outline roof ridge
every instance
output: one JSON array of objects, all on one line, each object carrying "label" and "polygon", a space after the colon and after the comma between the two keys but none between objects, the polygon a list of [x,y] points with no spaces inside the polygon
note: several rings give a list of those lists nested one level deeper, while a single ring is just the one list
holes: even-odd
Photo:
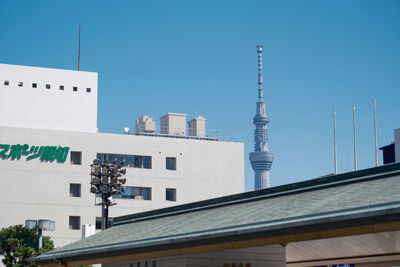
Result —
[{"label": "roof ridge", "polygon": [[195,202],[149,211],[128,215],[118,217],[114,218],[114,226],[129,223],[147,220],[180,214],[230,205],[242,202],[242,203],[261,200],[262,199],[297,193],[335,186],[345,185],[351,183],[366,181],[374,179],[384,178],[400,171],[400,163],[394,163],[376,167],[334,175],[332,174],[308,180],[279,186],[258,190],[231,195]]}]

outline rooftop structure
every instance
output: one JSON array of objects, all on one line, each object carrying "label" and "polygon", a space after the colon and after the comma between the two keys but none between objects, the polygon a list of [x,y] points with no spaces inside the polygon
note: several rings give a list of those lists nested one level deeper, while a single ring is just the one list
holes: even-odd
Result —
[{"label": "rooftop structure", "polygon": [[387,164],[396,162],[400,162],[400,128],[394,130],[394,142],[388,145],[379,148],[382,150],[383,154],[383,164]]},{"label": "rooftop structure", "polygon": [[254,132],[254,140],[255,144],[254,148],[254,152],[250,153],[249,158],[253,169],[255,173],[255,184],[254,186],[256,190],[266,188],[268,188],[270,184],[269,179],[269,172],[272,164],[273,158],[273,153],[268,151],[268,139],[267,124],[269,120],[266,114],[265,104],[263,100],[263,87],[262,64],[262,46],[257,46],[258,60],[258,101],[256,104],[256,114],[253,119],[253,123],[256,128]]}]

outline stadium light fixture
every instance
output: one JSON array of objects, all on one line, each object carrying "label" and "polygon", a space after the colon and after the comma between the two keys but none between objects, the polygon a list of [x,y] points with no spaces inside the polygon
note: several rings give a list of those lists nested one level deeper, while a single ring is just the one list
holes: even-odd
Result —
[{"label": "stadium light fixture", "polygon": [[101,203],[97,204],[102,206],[102,230],[109,228],[108,216],[108,212],[109,206],[117,204],[111,202],[110,198],[114,195],[121,194],[125,192],[125,187],[122,185],[126,183],[126,178],[122,176],[126,175],[126,169],[123,167],[126,166],[126,161],[124,160],[120,162],[116,158],[111,161],[107,155],[101,163],[99,159],[94,159],[91,165],[91,179],[90,186],[91,184],[90,192],[101,195]]}]

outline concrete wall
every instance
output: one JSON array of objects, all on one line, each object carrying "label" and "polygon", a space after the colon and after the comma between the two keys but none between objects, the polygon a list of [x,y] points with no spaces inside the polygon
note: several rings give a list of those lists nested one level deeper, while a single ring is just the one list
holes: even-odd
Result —
[{"label": "concrete wall", "polygon": [[[89,192],[90,184],[90,166],[97,153],[113,153],[148,156],[152,156],[152,169],[127,168],[127,186],[152,187],[152,200],[116,199],[117,205],[110,208],[110,217],[118,216],[231,194],[244,192],[243,143],[237,143],[158,137],[77,132],[7,127],[0,127],[0,144],[39,146],[57,146],[70,147],[70,151],[82,151],[82,165],[70,165],[70,153],[64,163],[39,160],[39,158],[28,160],[26,155],[22,155],[20,159],[0,158],[0,196],[0,211],[3,215],[0,220],[0,228],[23,223],[27,219],[47,219],[56,221],[56,232],[43,232],[53,237],[57,246],[62,246],[81,238],[81,230],[69,230],[69,216],[81,216],[81,224],[95,224],[95,217],[101,217],[101,208],[95,205],[95,195]],[[69,197],[69,183],[81,184],[81,197]],[[166,188],[177,188],[177,201],[166,201]],[[166,157],[175,157],[177,161],[177,170],[166,170]]]},{"label": "concrete wall", "polygon": [[396,162],[400,162],[400,128],[394,131],[395,148],[395,160]]},{"label": "concrete wall", "polygon": [[178,256],[165,258],[149,259],[138,261],[102,264],[103,267],[142,267],[146,266],[151,267],[229,267],[234,267],[232,266],[241,267],[263,267],[267,266],[272,267],[282,267],[286,266],[286,259],[285,248],[279,245],[272,245],[270,246],[264,246],[248,248],[229,250],[214,252],[202,253]]},{"label": "concrete wall", "polygon": [[[87,132],[96,132],[97,128],[97,73],[89,72],[53,69],[35,67],[0,64],[0,126],[35,128],[63,130]],[[64,86],[64,90],[60,90],[60,85]],[[45,88],[47,84],[50,85],[50,89]],[[9,81],[9,85],[5,85],[5,81]],[[77,91],[73,91],[73,87],[77,87]],[[33,88],[33,82],[37,87]],[[87,92],[87,88],[90,88],[90,92]],[[17,85],[22,82],[22,86]]]}]

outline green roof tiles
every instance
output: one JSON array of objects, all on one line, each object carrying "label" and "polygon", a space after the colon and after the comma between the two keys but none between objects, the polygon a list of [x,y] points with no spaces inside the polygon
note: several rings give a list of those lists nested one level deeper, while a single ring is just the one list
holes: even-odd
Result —
[{"label": "green roof tiles", "polygon": [[185,242],[207,240],[218,238],[240,238],[250,234],[255,235],[281,229],[289,229],[305,225],[310,225],[325,222],[333,222],[342,218],[361,218],[369,214],[376,216],[400,212],[400,164],[391,164],[374,168],[337,175],[332,175],[297,183],[250,192],[137,214],[125,216],[116,219],[113,227],[89,237],[66,246],[56,251],[44,254],[34,259],[40,263],[53,258],[76,257],[103,251],[112,252],[121,251],[127,249],[177,244]]}]

